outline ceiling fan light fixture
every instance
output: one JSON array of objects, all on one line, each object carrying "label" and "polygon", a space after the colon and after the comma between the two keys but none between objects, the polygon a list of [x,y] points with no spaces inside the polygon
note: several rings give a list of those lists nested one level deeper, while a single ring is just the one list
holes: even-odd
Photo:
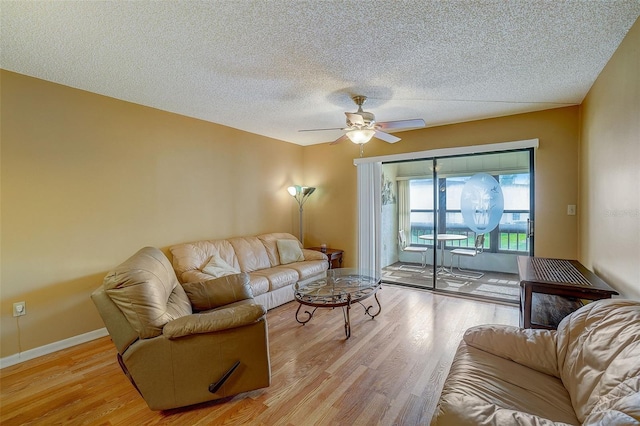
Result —
[{"label": "ceiling fan light fixture", "polygon": [[346,133],[347,136],[353,143],[361,145],[369,142],[374,135],[376,131],[369,129],[354,129],[356,130],[351,130]]}]

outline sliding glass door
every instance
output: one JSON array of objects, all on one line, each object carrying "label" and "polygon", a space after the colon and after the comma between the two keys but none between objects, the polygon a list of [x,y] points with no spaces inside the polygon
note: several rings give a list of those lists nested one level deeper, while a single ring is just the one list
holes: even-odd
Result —
[{"label": "sliding glass door", "polygon": [[[516,255],[532,255],[533,186],[532,149],[515,151],[464,155],[383,164],[383,172],[386,180],[395,179],[397,187],[397,207],[387,206],[381,222],[382,229],[392,229],[386,234],[398,232],[397,258],[387,250],[385,259],[382,263],[384,275],[390,281],[477,297],[518,302],[518,289]],[[392,216],[397,211],[397,222],[386,219]]]}]

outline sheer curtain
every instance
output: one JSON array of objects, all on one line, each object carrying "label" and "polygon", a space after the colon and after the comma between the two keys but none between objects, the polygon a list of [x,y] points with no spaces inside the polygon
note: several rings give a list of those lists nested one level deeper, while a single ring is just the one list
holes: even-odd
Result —
[{"label": "sheer curtain", "polygon": [[398,221],[399,227],[398,229],[403,231],[406,239],[407,239],[407,245],[411,245],[411,238],[410,231],[411,227],[410,220],[410,185],[409,180],[398,180]]}]

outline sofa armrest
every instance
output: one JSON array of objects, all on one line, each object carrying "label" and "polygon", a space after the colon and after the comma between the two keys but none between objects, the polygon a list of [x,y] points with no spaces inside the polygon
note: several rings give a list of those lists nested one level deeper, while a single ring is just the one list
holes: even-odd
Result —
[{"label": "sofa armrest", "polygon": [[266,314],[266,310],[263,305],[253,304],[246,304],[233,307],[220,309],[210,312],[184,316],[169,322],[163,327],[163,335],[170,339],[174,339],[195,334],[201,334],[215,332],[239,327],[255,323]]},{"label": "sofa armrest", "polygon": [[462,337],[466,344],[492,354],[515,362],[546,374],[559,377],[556,347],[557,345],[556,332],[551,330],[523,329],[517,327],[500,325],[483,325],[469,328]]},{"label": "sofa armrest", "polygon": [[303,254],[304,258],[305,261],[312,260],[328,260],[328,259],[327,255],[321,252],[314,250],[306,249],[302,249]]},{"label": "sofa armrest", "polygon": [[242,300],[253,298],[253,294],[249,283],[250,279],[249,275],[245,273],[241,273],[215,278],[200,282],[184,283],[182,285],[192,305],[193,309],[197,312],[206,311],[227,305]]}]

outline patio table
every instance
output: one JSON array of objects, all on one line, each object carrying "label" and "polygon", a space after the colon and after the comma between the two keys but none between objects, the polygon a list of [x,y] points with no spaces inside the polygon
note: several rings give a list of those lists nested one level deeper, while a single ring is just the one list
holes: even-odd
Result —
[{"label": "patio table", "polygon": [[[436,270],[436,274],[446,274],[453,275],[451,270],[446,268],[444,261],[444,252],[446,241],[464,240],[469,237],[465,235],[455,234],[437,234],[437,240],[440,245],[441,254],[440,265]],[[417,236],[421,239],[433,241],[435,235],[431,234]]]}]

